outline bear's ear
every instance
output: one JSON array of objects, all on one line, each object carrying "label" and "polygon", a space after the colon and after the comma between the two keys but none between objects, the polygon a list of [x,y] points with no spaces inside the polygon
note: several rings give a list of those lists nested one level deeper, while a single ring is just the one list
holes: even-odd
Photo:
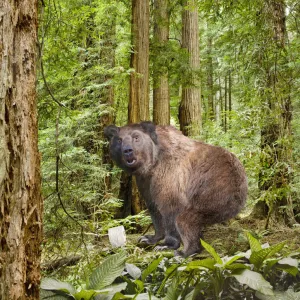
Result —
[{"label": "bear's ear", "polygon": [[156,145],[158,143],[156,131],[156,126],[153,122],[147,121],[143,121],[145,122],[141,122],[140,125],[142,128],[144,132],[148,133],[151,138]]},{"label": "bear's ear", "polygon": [[118,135],[119,131],[119,127],[118,127],[114,125],[110,125],[104,128],[104,136],[108,139],[110,140],[111,139],[115,136]]}]

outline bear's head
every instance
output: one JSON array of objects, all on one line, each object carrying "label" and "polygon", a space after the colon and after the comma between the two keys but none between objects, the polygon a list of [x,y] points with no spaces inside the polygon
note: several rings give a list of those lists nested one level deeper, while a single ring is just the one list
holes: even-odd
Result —
[{"label": "bear's head", "polygon": [[110,125],[104,129],[104,135],[110,140],[110,155],[117,165],[129,173],[143,173],[148,171],[155,163],[157,155],[157,145],[158,141],[155,129],[155,124],[151,122],[140,122],[142,123],[128,125],[123,127],[118,127],[114,125]]}]

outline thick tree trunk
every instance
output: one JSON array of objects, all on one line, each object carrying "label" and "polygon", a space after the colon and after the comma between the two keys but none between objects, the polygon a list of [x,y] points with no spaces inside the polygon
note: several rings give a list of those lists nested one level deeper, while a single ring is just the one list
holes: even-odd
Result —
[{"label": "thick tree trunk", "polygon": [[149,7],[149,2],[147,1],[132,0],[132,42],[131,67],[135,71],[131,73],[130,82],[129,116],[129,123],[134,123],[143,120],[149,120],[149,14],[150,16]]},{"label": "thick tree trunk", "polygon": [[191,76],[191,80],[182,87],[182,97],[179,109],[179,116],[180,128],[183,134],[195,136],[200,134],[201,124],[201,107],[200,103],[201,99],[199,79],[196,72],[199,71],[200,66],[199,47],[199,37],[198,14],[196,2],[195,0],[186,0],[184,3],[184,7],[182,17],[182,21],[183,25],[182,30],[182,47],[187,50],[189,57],[189,64]]},{"label": "thick tree trunk", "polygon": [[[265,20],[269,20],[270,45],[273,52],[276,53],[272,61],[268,60],[263,63],[267,74],[266,83],[266,90],[263,96],[264,118],[265,118],[264,125],[261,132],[261,169],[259,181],[259,187],[266,197],[264,200],[268,205],[267,213],[268,215],[267,222],[277,223],[281,222],[286,224],[291,225],[295,222],[292,205],[291,191],[290,187],[291,177],[290,168],[292,160],[292,136],[291,129],[292,111],[290,93],[290,75],[287,58],[285,54],[286,50],[287,37],[285,19],[285,5],[283,0],[269,0],[265,2],[264,12],[265,14]],[[263,205],[259,202],[253,213]],[[280,72],[276,71],[280,68]]]},{"label": "thick tree trunk", "polygon": [[4,300],[21,299],[39,299],[40,267],[40,245],[42,238],[42,202],[40,190],[40,159],[37,142],[37,126],[36,93],[35,89],[36,75],[37,15],[37,0],[16,1],[12,0],[2,0],[0,6],[0,64],[1,68],[0,85],[0,228],[1,232],[0,255],[0,299]]},{"label": "thick tree trunk", "polygon": [[161,58],[166,47],[169,37],[169,21],[168,8],[169,0],[154,0],[154,43],[156,50],[156,54],[154,59],[153,82],[153,119],[154,123],[162,125],[170,125],[170,100],[168,78],[168,72],[167,67],[159,63],[157,58]]},{"label": "thick tree trunk", "polygon": [[[130,96],[128,108],[128,123],[134,123],[149,119],[149,23],[150,13],[149,2],[147,1],[132,0],[132,29],[131,27],[132,40],[131,67],[135,70],[131,73],[130,82]],[[124,173],[121,177],[122,178],[121,185],[125,190],[121,191],[124,202],[124,217],[128,214],[130,206],[132,214],[138,213],[146,207],[141,200],[134,176],[132,179],[130,175]]]}]

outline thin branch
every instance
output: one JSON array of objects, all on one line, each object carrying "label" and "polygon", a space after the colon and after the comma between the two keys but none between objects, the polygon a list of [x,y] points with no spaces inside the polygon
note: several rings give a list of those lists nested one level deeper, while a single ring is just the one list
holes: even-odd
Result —
[{"label": "thin branch", "polygon": [[47,90],[53,101],[57,103],[60,106],[66,108],[66,106],[55,98],[46,80],[44,72],[43,61],[41,56],[40,61],[41,69],[41,73],[43,80],[44,83]]}]

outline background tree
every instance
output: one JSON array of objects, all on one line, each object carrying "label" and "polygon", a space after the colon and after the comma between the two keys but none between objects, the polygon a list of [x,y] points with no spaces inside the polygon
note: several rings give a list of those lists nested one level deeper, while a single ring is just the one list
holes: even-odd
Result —
[{"label": "background tree", "polygon": [[201,120],[201,111],[200,100],[201,102],[199,81],[197,73],[199,70],[200,65],[199,42],[198,9],[194,0],[184,1],[182,17],[182,47],[187,50],[189,57],[189,75],[185,77],[182,86],[182,97],[179,109],[179,114],[180,130],[186,135],[190,135],[195,136],[200,134]]},{"label": "background tree", "polygon": [[[135,123],[145,120],[149,120],[149,41],[150,11],[149,2],[147,1],[132,0],[132,11],[131,34],[131,39],[132,45],[130,67],[131,67],[130,84],[130,90],[128,108],[128,124]],[[127,216],[131,213],[135,214],[140,212],[145,206],[139,194],[135,180],[135,178],[122,171],[121,179],[120,192],[119,197],[124,200],[124,207],[123,216]]]},{"label": "background tree", "polygon": [[[286,47],[288,43],[287,38],[285,8],[285,3],[281,0],[270,0],[265,2],[262,11],[263,22],[267,20],[265,33],[267,43],[264,41],[262,45],[262,54],[260,58],[260,62],[265,72],[265,88],[262,95],[262,110],[264,121],[261,133],[261,166],[259,186],[263,193],[264,203],[268,203],[268,218],[272,218],[276,222],[283,222],[291,225],[295,222],[293,210],[293,206],[291,194],[291,183],[292,175],[291,171],[292,151],[292,132],[291,128],[292,114],[292,108],[290,92],[291,90],[291,76],[288,64],[289,60]],[[280,207],[285,207],[284,211],[280,213]]]},{"label": "background tree", "polygon": [[[137,81],[145,77],[130,62],[134,52],[131,29],[132,13],[131,0],[116,1],[58,0],[47,0],[44,12],[40,11],[40,38],[44,75],[48,86],[58,103],[51,96],[41,73],[38,82],[39,112],[39,146],[42,153],[43,191],[45,198],[45,235],[48,241],[45,247],[45,261],[58,256],[67,256],[69,252],[83,254],[89,267],[96,262],[99,257],[88,262],[91,253],[98,255],[97,249],[104,249],[101,236],[107,234],[107,229],[121,224],[125,226],[127,232],[140,232],[148,220],[144,212],[133,216],[142,206],[133,206],[131,200],[125,202],[127,219],[116,219],[116,213],[123,204],[120,199],[132,198],[131,189],[120,187],[121,171],[115,167],[107,169],[102,159],[104,141],[100,136],[100,121],[109,114],[118,126],[127,125],[131,76]],[[205,0],[185,3],[186,12],[198,11],[198,28],[202,43],[198,47],[201,66],[193,70],[190,64],[191,55],[186,47],[181,49],[182,33],[182,1],[169,1],[168,11],[169,39],[159,48],[154,37],[154,27],[150,35],[151,42],[150,55],[150,89],[145,93],[146,103],[155,92],[156,85],[154,81],[168,72],[171,124],[180,129],[178,114],[182,93],[185,88],[201,88],[203,118],[201,132],[195,133],[195,137],[209,143],[227,148],[238,156],[246,168],[249,182],[248,213],[258,200],[262,200],[265,211],[261,216],[266,217],[269,211],[269,205],[275,201],[283,204],[274,211],[285,216],[288,206],[281,201],[284,190],[288,191],[296,220],[299,221],[300,205],[299,199],[300,183],[299,160],[300,150],[299,91],[299,80],[300,74],[298,54],[300,50],[299,17],[299,0],[285,0],[285,25],[289,40],[281,51],[275,44],[271,18],[264,6],[269,7],[265,1],[232,1],[228,0],[220,1]],[[269,120],[281,119],[282,105],[277,103],[288,93],[295,117],[290,122],[293,137],[287,144],[281,133],[271,148],[261,147],[262,137]],[[285,189],[263,189],[262,184],[269,181],[281,166],[286,167],[290,175]],[[278,152],[288,144],[293,147],[288,164],[277,158],[276,162],[265,168],[262,161],[273,156],[268,151],[274,149]],[[207,99],[214,99],[218,120],[207,118]],[[150,20],[142,22],[154,26],[156,13],[154,3],[150,1]],[[275,74],[278,80],[268,85],[268,74]],[[275,111],[268,108],[268,100],[274,98]],[[113,105],[106,104],[106,95],[113,95]],[[60,203],[56,191],[56,181],[59,181]],[[285,82],[289,83],[289,94],[281,85]],[[56,172],[56,157],[59,153],[59,171]],[[81,226],[65,214],[62,204],[66,210]],[[208,74],[213,80],[213,86],[207,82]],[[110,181],[111,189],[107,191],[107,177]],[[159,26],[167,25],[167,19],[163,22],[158,22]],[[149,119],[154,118],[150,109]],[[56,130],[58,115],[59,119],[57,135]],[[131,122],[142,120],[140,116]],[[82,233],[79,240],[78,231]],[[210,69],[210,58],[213,64]]]},{"label": "background tree", "polygon": [[154,23],[153,44],[153,48],[155,48],[155,54],[153,68],[153,121],[155,124],[166,125],[170,124],[170,98],[168,78],[168,70],[166,61],[168,58],[165,54],[167,51],[169,35],[169,0],[154,0]]},{"label": "background tree", "polygon": [[135,123],[144,120],[149,120],[149,26],[150,14],[149,1],[144,1],[132,0],[132,26],[131,30],[132,38],[131,67],[134,70],[131,72],[130,83],[130,94],[128,112],[129,114],[128,119],[129,123]]},{"label": "background tree", "polygon": [[13,299],[39,299],[41,240],[42,242],[42,213],[43,209],[40,188],[40,157],[38,151],[37,140],[38,136],[36,102],[36,63],[37,51],[36,47],[37,37],[37,0],[25,0],[21,2],[9,0],[4,0],[1,5],[2,11],[0,26],[0,54],[1,76],[0,103],[0,222],[1,234],[0,257],[0,298],[4,300]]}]

